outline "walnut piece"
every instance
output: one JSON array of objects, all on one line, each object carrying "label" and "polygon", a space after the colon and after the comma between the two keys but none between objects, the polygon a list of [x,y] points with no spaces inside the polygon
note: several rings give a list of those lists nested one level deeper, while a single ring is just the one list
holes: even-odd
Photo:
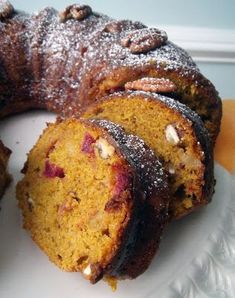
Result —
[{"label": "walnut piece", "polygon": [[13,6],[11,5],[9,1],[0,0],[0,21],[2,21],[8,18],[13,14],[14,10]]},{"label": "walnut piece", "polygon": [[134,81],[128,82],[125,85],[125,89],[128,90],[139,90],[147,92],[167,93],[176,91],[176,86],[173,82],[168,79],[164,78],[158,78],[146,77]]},{"label": "walnut piece", "polygon": [[173,145],[177,145],[180,141],[180,139],[176,129],[172,124],[170,124],[166,126],[165,131],[166,140]]},{"label": "walnut piece", "polygon": [[121,45],[124,47],[129,48],[130,52],[134,54],[146,53],[147,52],[155,49],[163,45],[167,40],[167,36],[166,32],[163,31],[155,28],[144,28],[142,29],[136,30],[129,32],[126,37],[125,35],[121,40]]},{"label": "walnut piece", "polygon": [[186,153],[183,153],[181,156],[181,162],[186,166],[188,166],[196,169],[201,167],[202,166],[202,162],[200,160],[193,156]]},{"label": "walnut piece", "polygon": [[73,19],[81,21],[88,17],[88,16],[92,14],[92,10],[90,6],[86,5],[84,5],[74,4],[74,5],[67,6],[65,10],[59,13],[60,20],[61,22],[65,22],[70,19]]},{"label": "walnut piece", "polygon": [[115,148],[107,142],[107,140],[103,138],[100,138],[96,141],[95,146],[98,150],[100,157],[104,159],[109,159],[107,158],[112,157],[115,151]]}]

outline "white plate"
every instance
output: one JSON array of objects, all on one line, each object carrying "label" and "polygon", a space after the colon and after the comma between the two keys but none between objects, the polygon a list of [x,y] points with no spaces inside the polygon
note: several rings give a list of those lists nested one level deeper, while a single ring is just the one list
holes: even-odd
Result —
[{"label": "white plate", "polygon": [[217,181],[216,190],[212,203],[205,208],[179,221],[172,223],[165,232],[158,256],[154,260],[148,270],[136,280],[119,282],[117,290],[114,294],[106,283],[100,282],[93,286],[83,279],[79,273],[70,273],[62,272],[50,262],[31,240],[27,232],[22,229],[20,215],[15,198],[15,185],[21,176],[20,171],[26,159],[26,154],[33,145],[47,122],[55,120],[55,116],[46,112],[36,111],[8,118],[0,123],[0,137],[13,151],[10,162],[9,169],[14,176],[14,180],[1,202],[0,221],[0,298],[7,298],[74,298],[101,298],[111,297],[118,298],[123,297],[127,298],[162,297],[214,297],[235,297],[235,201],[232,194],[232,180],[230,175],[221,167],[216,164],[215,173]]}]

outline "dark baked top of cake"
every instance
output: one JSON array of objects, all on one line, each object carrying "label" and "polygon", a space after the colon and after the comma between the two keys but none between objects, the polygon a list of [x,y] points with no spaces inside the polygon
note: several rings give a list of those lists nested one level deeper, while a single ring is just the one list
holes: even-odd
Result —
[{"label": "dark baked top of cake", "polygon": [[[168,207],[170,199],[168,184],[168,175],[161,162],[155,155],[153,151],[149,147],[145,145],[144,141],[135,135],[126,134],[122,127],[109,121],[95,119],[89,121],[104,128],[112,137],[115,141],[116,145],[116,149],[120,148],[120,152],[128,161],[135,170],[134,193],[137,206],[132,224],[126,232],[126,239],[122,248],[111,264],[107,274],[114,276],[121,276],[125,267],[128,267],[130,259],[139,247],[135,245],[143,230],[149,231],[149,219],[146,215],[146,209],[151,209],[154,214],[154,219],[155,231],[154,236],[149,234],[149,238],[154,237],[160,238],[162,231],[168,220]],[[153,246],[151,253],[154,254],[157,247]],[[138,270],[134,270],[133,274],[136,275]],[[148,266],[150,260],[145,264]]]}]

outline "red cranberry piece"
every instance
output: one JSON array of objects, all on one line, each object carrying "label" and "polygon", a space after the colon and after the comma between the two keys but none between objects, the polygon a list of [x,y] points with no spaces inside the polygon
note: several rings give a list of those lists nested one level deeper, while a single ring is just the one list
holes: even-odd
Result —
[{"label": "red cranberry piece", "polygon": [[123,190],[125,190],[128,186],[130,181],[130,177],[129,174],[128,169],[119,164],[116,164],[111,167],[116,171],[116,180],[114,188],[114,194],[115,196],[119,196]]},{"label": "red cranberry piece", "polygon": [[115,181],[113,191],[113,196],[106,204],[104,209],[108,212],[115,212],[121,209],[123,204],[127,201],[128,198],[123,191],[125,191],[128,187],[130,183],[131,179],[129,171],[127,168],[120,164],[114,164],[113,163],[112,168],[115,174]]},{"label": "red cranberry piece", "polygon": [[45,165],[45,169],[43,173],[43,175],[44,175],[49,178],[56,178],[54,177],[64,178],[65,176],[64,172],[62,168],[52,163],[51,163],[47,160],[46,159]]},{"label": "red cranberry piece", "polygon": [[82,144],[81,147],[82,152],[90,154],[94,153],[94,148],[92,146],[93,142],[94,144],[96,140],[88,133],[86,133]]}]

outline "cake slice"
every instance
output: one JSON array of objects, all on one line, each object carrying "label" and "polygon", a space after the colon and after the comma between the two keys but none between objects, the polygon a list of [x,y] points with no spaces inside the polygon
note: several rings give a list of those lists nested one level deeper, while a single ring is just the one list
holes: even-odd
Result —
[{"label": "cake slice", "polygon": [[167,175],[160,162],[142,140],[135,136],[126,134],[123,129],[119,126],[107,121],[82,121],[71,119],[58,123],[49,125],[29,154],[27,162],[23,170],[25,177],[17,184],[17,196],[23,215],[24,228],[30,232],[33,239],[57,266],[66,271],[81,271],[85,277],[93,283],[105,276],[117,278],[134,278],[143,272],[149,265],[159,245],[162,231],[168,220],[169,193]]},{"label": "cake slice", "polygon": [[7,185],[8,185],[11,180],[11,178],[7,171],[7,166],[8,162],[11,152],[12,151],[5,146],[3,144],[0,139],[0,199],[3,194]]},{"label": "cake slice", "polygon": [[189,108],[173,99],[154,93],[139,91],[127,91],[117,93],[106,97],[87,108],[86,112],[81,116],[84,118],[103,119],[107,119],[123,126],[126,132],[135,134],[142,138],[150,148],[154,150],[155,154],[161,158],[170,176],[170,189],[172,198],[169,211],[172,218],[179,218],[210,202],[214,188],[213,163],[213,154],[211,141],[208,133],[198,115]]}]

